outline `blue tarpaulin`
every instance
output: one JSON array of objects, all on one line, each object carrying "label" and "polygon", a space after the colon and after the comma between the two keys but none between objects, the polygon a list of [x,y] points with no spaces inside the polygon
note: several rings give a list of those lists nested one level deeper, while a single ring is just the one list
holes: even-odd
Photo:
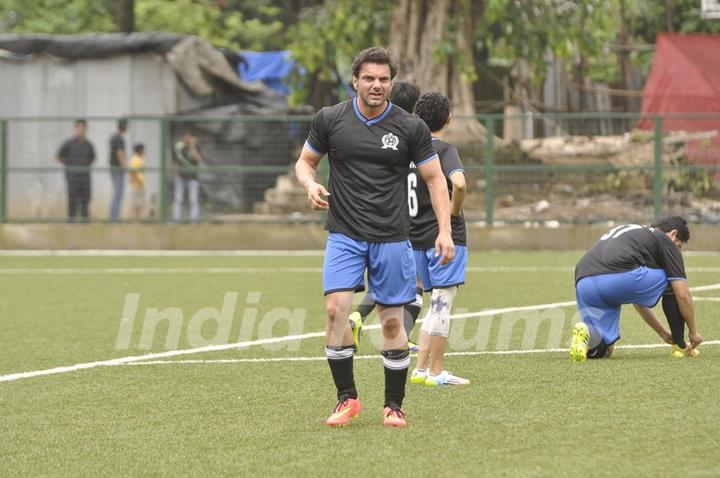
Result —
[{"label": "blue tarpaulin", "polygon": [[241,51],[240,54],[243,60],[238,65],[238,73],[241,79],[248,81],[262,81],[270,88],[284,95],[288,95],[290,92],[289,87],[286,85],[285,80],[295,66],[295,61],[291,59],[289,50],[283,50],[279,51],[258,52],[250,51]]}]

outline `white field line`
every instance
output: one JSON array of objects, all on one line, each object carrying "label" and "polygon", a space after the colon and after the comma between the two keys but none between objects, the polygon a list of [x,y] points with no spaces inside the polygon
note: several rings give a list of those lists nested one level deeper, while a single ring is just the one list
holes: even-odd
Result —
[{"label": "white field line", "polygon": [[321,273],[323,268],[317,267],[202,267],[184,267],[180,268],[174,267],[150,267],[136,268],[129,267],[125,268],[0,268],[0,275],[13,275],[35,274],[48,275],[55,274],[68,275],[108,274],[112,275],[121,274],[225,274],[260,273]]},{"label": "white field line", "polygon": [[[185,364],[228,364],[251,363],[296,362],[326,361],[328,359],[324,356],[303,356],[299,357],[259,358],[229,359],[189,360],[166,360],[148,361],[123,364],[121,365],[162,365]],[[549,349],[523,349],[491,351],[473,351],[447,352],[444,356],[469,356],[492,355],[516,355],[550,353],[567,353],[568,348],[553,348]],[[615,348],[634,350],[642,349],[669,348],[668,344],[629,344],[627,345],[619,345]],[[361,355],[353,357],[356,360],[360,360],[381,359],[380,353],[373,355]],[[707,346],[720,345],[720,339],[703,342],[702,347]]]},{"label": "white field line", "polygon": [[[52,368],[48,369],[0,375],[0,382],[6,382],[35,377],[65,373],[104,366],[111,366],[195,354],[245,348],[252,346],[295,341],[312,338],[323,337],[326,331],[320,331],[305,334],[268,338],[235,343],[214,345],[203,347],[170,351],[134,356],[128,356],[119,358]],[[504,313],[539,310],[561,307],[575,306],[575,301],[562,302],[536,305],[493,309],[470,313],[451,315],[450,319],[470,318],[492,316]],[[694,290],[713,290],[720,289],[720,283],[690,289]],[[375,324],[364,327],[366,330],[379,329],[381,324]]]},{"label": "white field line", "polygon": [[[48,369],[16,373],[5,375],[0,375],[0,382],[4,382],[49,375],[65,373],[86,369],[104,366],[112,366],[130,363],[202,353],[236,349],[268,344],[297,341],[312,338],[325,337],[325,331],[320,331],[298,335],[269,338],[235,343],[214,345],[190,349],[177,350],[134,356],[128,356],[119,358],[52,368]],[[565,302],[530,306],[493,309],[473,313],[452,315],[450,319],[490,316],[502,313],[533,310],[539,310],[561,306],[575,305],[575,302]],[[367,330],[379,329],[381,324],[372,324],[363,328]]]},{"label": "white field line", "polygon": [[324,255],[324,250],[220,250],[216,251],[211,250],[89,250],[0,250],[0,256],[19,257],[82,257],[86,256],[93,257],[195,257],[212,256],[263,257],[319,257]]},{"label": "white field line", "polygon": [[720,297],[703,297],[693,296],[693,301],[706,302],[720,302]]},{"label": "white field line", "polygon": [[[61,267],[25,268],[0,268],[0,275],[30,275],[35,274],[48,275],[57,274],[61,275],[116,274],[230,274],[255,273],[322,273],[322,267],[126,267],[96,268],[73,268]],[[471,266],[466,269],[470,273],[477,272],[572,272],[574,267],[546,266]],[[720,272],[720,267],[686,267],[687,272]]]},{"label": "white field line", "polygon": [[[199,250],[115,250],[105,249],[99,250],[95,249],[75,250],[46,250],[0,250],[0,256],[17,257],[81,257],[85,256],[96,257],[181,257],[224,256],[253,257],[257,256],[270,257],[279,256],[320,257],[324,254],[324,250]],[[684,256],[700,257],[719,256],[720,251],[683,251]],[[584,251],[576,250],[579,255]]]},{"label": "white field line", "polygon": [[713,284],[709,285],[692,287],[689,289],[693,292],[700,292],[720,289],[720,284]]}]

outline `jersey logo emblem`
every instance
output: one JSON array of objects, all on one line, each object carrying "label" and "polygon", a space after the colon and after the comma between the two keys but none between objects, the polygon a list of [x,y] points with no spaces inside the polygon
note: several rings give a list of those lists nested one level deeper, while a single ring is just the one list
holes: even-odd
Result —
[{"label": "jersey logo emblem", "polygon": [[382,138],[382,145],[383,143],[382,149],[392,149],[397,151],[397,147],[399,143],[399,138],[395,135],[391,133],[386,133]]}]

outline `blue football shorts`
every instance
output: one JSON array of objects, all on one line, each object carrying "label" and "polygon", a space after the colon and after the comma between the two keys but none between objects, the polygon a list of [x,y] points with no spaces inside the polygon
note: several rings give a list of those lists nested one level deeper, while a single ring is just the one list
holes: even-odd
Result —
[{"label": "blue football shorts", "polygon": [[440,265],[441,256],[436,258],[434,248],[430,248],[423,250],[413,250],[417,274],[423,286],[423,289],[427,292],[434,288],[447,288],[464,284],[468,253],[466,246],[455,246],[456,255],[453,260],[443,266]]},{"label": "blue football shorts", "polygon": [[342,234],[332,232],[328,234],[323,269],[323,285],[325,295],[341,291],[361,291],[365,289],[365,272],[367,268],[369,288],[376,303],[386,306],[401,306],[415,301],[415,278],[416,274],[412,248],[408,240],[396,242],[380,243],[356,240]]},{"label": "blue football shorts", "polygon": [[576,283],[576,298],[578,309],[584,322],[589,325],[595,327],[601,334],[606,345],[611,345],[620,338],[619,323],[621,307],[624,304],[637,304],[647,307],[654,307],[661,297],[668,284],[666,273],[663,269],[653,269],[642,266],[631,271],[598,275],[583,278]]}]

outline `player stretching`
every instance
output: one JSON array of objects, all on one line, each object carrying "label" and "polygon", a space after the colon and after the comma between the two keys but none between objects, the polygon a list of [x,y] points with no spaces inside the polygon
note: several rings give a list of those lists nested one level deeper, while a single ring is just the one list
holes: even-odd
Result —
[{"label": "player stretching", "polygon": [[[614,343],[620,338],[619,325],[621,305],[632,304],[648,325],[666,342],[672,345],[671,355],[678,357],[698,355],[698,351],[693,349],[703,341],[696,328],[693,303],[688,286],[681,249],[691,236],[686,222],[681,216],[659,218],[651,227],[632,224],[615,227],[603,236],[581,259],[577,265],[575,271],[577,305],[583,321],[574,325],[570,355],[573,361],[583,361],[587,358],[610,358],[614,349]],[[661,325],[651,308],[657,304],[661,297],[663,310],[670,327],[670,333]],[[689,347],[684,338],[684,327],[686,323],[689,330]]]},{"label": "player stretching", "polygon": [[[405,427],[406,421],[402,407],[410,360],[407,339],[402,323],[402,306],[415,300],[415,267],[407,231],[409,219],[407,204],[407,172],[411,161],[416,164],[419,172],[430,188],[432,201],[440,226],[434,248],[444,264],[455,256],[450,227],[450,205],[447,188],[428,128],[422,121],[392,104],[388,99],[397,67],[385,48],[370,48],[359,53],[352,65],[352,82],[357,98],[320,110],[313,119],[309,135],[295,168],[297,178],[306,190],[310,204],[315,209],[328,209],[326,228],[329,232],[324,259],[323,281],[327,312],[326,354],[337,392],[338,403],[326,423],[331,426],[342,426],[359,414],[361,407],[354,379],[353,366],[354,342],[348,319],[354,292],[364,290],[364,274],[367,267],[369,285],[376,301],[383,332],[382,352],[385,378],[385,400],[383,422],[385,426]],[[328,190],[316,181],[316,167],[326,153],[331,164]]]},{"label": "player stretching", "polygon": [[440,158],[442,172],[446,179],[451,201],[451,218],[452,238],[456,248],[456,257],[450,264],[443,266],[434,252],[434,238],[438,232],[438,224],[434,215],[427,186],[412,167],[408,175],[408,205],[411,218],[410,239],[413,246],[417,273],[425,291],[431,291],[431,304],[426,314],[420,333],[417,366],[412,372],[411,382],[434,386],[445,385],[468,385],[468,380],[455,376],[442,368],[449,330],[450,312],[459,285],[464,284],[467,260],[466,231],[462,208],[466,193],[466,184],[464,170],[457,149],[441,139],[450,121],[450,103],[447,97],[439,93],[432,92],[421,95],[415,106],[414,113],[426,123],[432,133],[433,144]]}]

